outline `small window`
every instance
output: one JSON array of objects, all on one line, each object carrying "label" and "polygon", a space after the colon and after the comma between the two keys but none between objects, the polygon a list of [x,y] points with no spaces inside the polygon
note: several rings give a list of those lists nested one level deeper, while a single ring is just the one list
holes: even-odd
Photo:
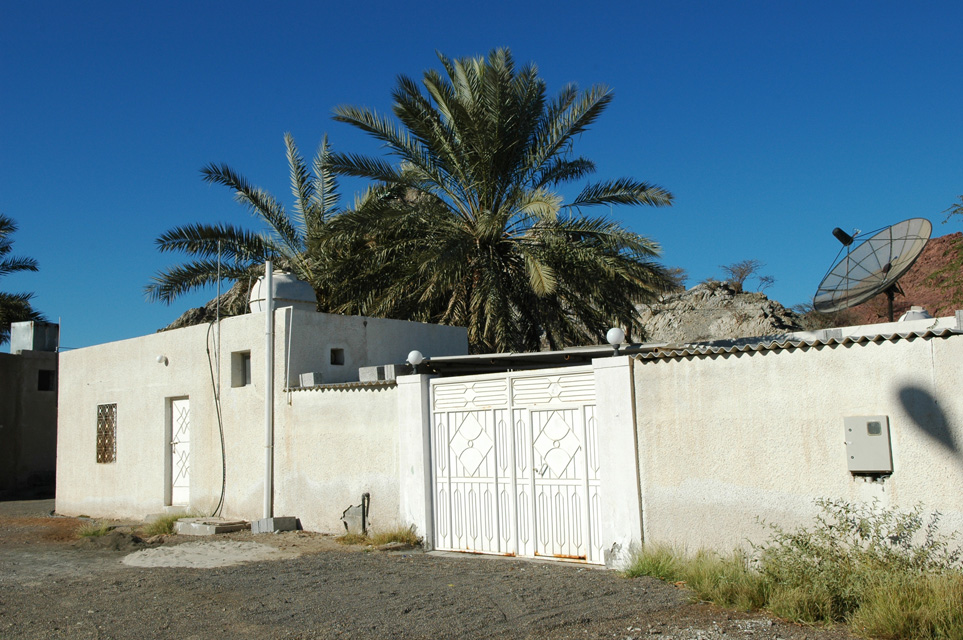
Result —
[{"label": "small window", "polygon": [[341,366],[345,364],[344,349],[340,348],[332,348],[330,352],[330,363],[333,365],[337,365]]},{"label": "small window", "polygon": [[251,370],[251,354],[249,350],[242,352],[235,352],[231,354],[231,387],[242,387],[251,385],[252,381]]},{"label": "small window", "polygon": [[44,370],[42,369],[38,371],[38,385],[37,387],[38,391],[56,391],[56,372],[53,370]]},{"label": "small window", "polygon": [[112,463],[116,461],[116,438],[117,406],[115,402],[114,404],[108,404],[98,405],[97,410],[97,425],[96,458],[96,463]]}]

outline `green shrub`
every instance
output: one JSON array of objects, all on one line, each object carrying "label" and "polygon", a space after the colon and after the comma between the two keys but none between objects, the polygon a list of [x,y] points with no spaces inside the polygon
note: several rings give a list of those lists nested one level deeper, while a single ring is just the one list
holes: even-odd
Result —
[{"label": "green shrub", "polygon": [[939,512],[925,519],[920,505],[907,512],[880,507],[879,503],[853,504],[838,500],[817,500],[820,511],[813,527],[788,531],[771,524],[769,540],[753,547],[753,557],[739,552],[724,556],[702,550],[691,557],[663,545],[647,545],[637,555],[626,573],[630,576],[647,575],[675,582],[684,582],[700,598],[720,605],[745,609],[766,608],[780,617],[811,623],[847,623],[856,633],[879,638],[941,638],[963,640],[963,577],[960,548],[955,545],[955,537],[939,534]]},{"label": "green shrub", "polygon": [[880,507],[878,503],[854,504],[839,500],[816,500],[820,510],[813,528],[788,531],[772,525],[770,539],[757,547],[759,570],[772,588],[768,608],[778,615],[801,622],[846,622],[860,608],[870,590],[896,581],[960,569],[960,549],[953,546],[954,537],[939,535],[938,528],[940,513],[935,513],[925,523],[920,504],[908,512]]}]

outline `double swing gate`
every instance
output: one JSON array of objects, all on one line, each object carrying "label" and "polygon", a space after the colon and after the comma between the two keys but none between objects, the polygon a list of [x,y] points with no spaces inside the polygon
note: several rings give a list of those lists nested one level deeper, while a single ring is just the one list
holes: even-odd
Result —
[{"label": "double swing gate", "polygon": [[589,367],[555,373],[533,372],[485,375],[431,380],[431,447],[435,545],[436,549],[512,555],[566,558],[603,563],[598,529],[600,505],[599,490],[598,427],[595,416],[594,373]]}]

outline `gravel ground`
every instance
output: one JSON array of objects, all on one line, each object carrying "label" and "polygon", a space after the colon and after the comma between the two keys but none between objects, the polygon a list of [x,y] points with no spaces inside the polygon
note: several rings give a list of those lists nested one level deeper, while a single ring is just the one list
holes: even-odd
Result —
[{"label": "gravel ground", "polygon": [[694,602],[686,590],[648,578],[626,579],[615,572],[571,564],[402,550],[385,551],[338,545],[331,537],[302,532],[252,536],[249,531],[215,537],[217,541],[255,542],[281,548],[285,559],[253,562],[211,569],[127,566],[121,560],[135,550],[199,541],[197,537],[173,536],[149,545],[135,541],[122,526],[114,535],[78,541],[75,532],[81,521],[49,516],[52,500],[26,503],[0,503],[0,638],[320,638],[602,638],[727,639],[844,640],[852,637],[840,629],[816,629],[789,624],[761,615],[727,611]]}]

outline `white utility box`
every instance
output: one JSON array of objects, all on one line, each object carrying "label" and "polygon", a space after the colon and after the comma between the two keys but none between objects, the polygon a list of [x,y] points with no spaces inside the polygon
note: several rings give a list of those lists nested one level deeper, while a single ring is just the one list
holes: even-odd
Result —
[{"label": "white utility box", "polygon": [[848,466],[849,471],[855,474],[888,474],[893,472],[888,416],[875,415],[877,416],[862,416],[844,417],[845,438]]}]

